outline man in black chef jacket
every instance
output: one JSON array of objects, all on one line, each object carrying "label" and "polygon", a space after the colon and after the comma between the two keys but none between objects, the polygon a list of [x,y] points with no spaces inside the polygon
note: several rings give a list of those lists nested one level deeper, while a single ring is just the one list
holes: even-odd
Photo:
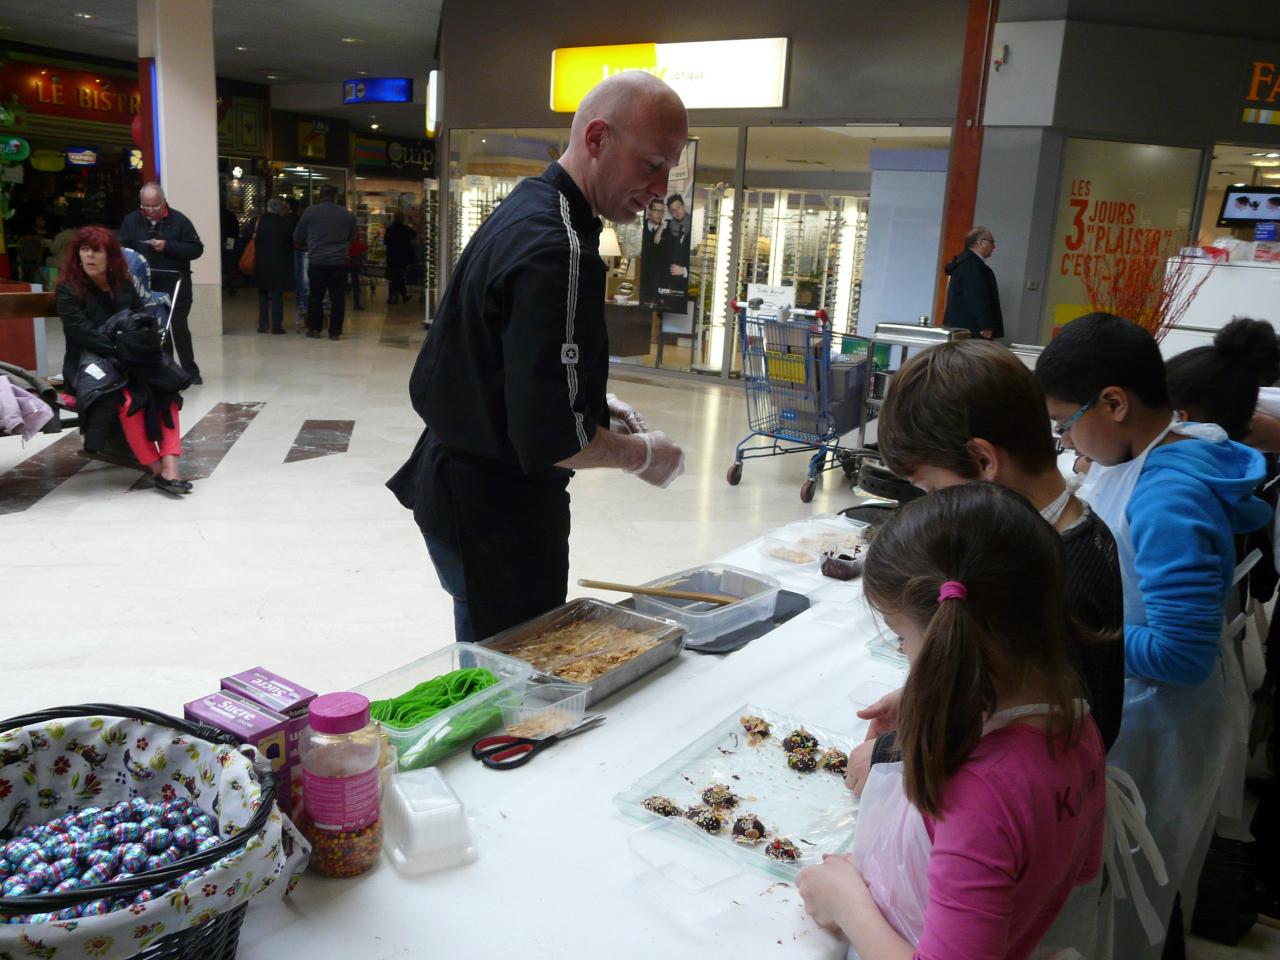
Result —
[{"label": "man in black chef jacket", "polygon": [[609,356],[604,316],[605,266],[597,251],[602,217],[628,223],[667,187],[668,176],[687,140],[687,115],[679,98],[661,79],[633,70],[603,81],[584,98],[573,120],[568,149],[540,175],[519,184],[472,237],[447,288],[410,378],[410,399],[426,426],[410,459],[387,484],[403,505],[413,510],[443,587],[455,598],[455,629],[459,641],[484,639],[563,603],[568,592],[569,482],[573,469],[620,468],[663,488],[683,471],[683,451],[661,432],[650,432],[636,411],[606,392]]}]

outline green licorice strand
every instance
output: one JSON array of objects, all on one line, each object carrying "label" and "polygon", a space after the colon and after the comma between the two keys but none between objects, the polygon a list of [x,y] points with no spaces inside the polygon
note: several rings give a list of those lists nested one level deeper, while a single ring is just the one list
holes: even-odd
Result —
[{"label": "green licorice strand", "polygon": [[372,717],[389,726],[401,729],[412,727],[453,706],[480,691],[497,683],[498,679],[492,672],[482,668],[465,668],[431,679],[396,697],[372,702],[370,708]]}]

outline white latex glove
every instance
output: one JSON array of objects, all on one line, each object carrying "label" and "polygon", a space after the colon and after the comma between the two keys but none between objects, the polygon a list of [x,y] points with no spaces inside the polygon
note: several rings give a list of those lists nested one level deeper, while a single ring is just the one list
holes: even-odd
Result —
[{"label": "white latex glove", "polygon": [[610,428],[612,432],[627,434],[639,434],[647,431],[647,425],[643,417],[632,407],[614,394],[610,393],[606,395],[607,406],[610,417]]},{"label": "white latex glove", "polygon": [[646,446],[646,458],[639,468],[628,471],[651,485],[665,489],[680,475],[684,472],[684,451],[661,431],[638,433]]}]

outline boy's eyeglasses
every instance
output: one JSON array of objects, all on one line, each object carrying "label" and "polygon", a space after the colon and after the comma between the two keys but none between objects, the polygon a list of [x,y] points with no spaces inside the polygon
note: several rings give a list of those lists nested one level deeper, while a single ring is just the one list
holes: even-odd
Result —
[{"label": "boy's eyeglasses", "polygon": [[1065,421],[1061,423],[1054,423],[1052,426],[1052,431],[1055,438],[1061,440],[1093,405],[1100,399],[1100,394],[1084,404],[1072,415]]}]

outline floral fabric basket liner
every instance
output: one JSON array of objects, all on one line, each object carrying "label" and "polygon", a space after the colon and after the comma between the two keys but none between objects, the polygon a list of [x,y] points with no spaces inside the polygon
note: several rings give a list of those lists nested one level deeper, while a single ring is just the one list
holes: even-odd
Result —
[{"label": "floral fabric basket liner", "polygon": [[[238,833],[260,808],[262,789],[252,767],[253,748],[208,742],[153,722],[94,716],[71,718],[0,732],[0,830],[16,831],[89,807],[103,807],[140,795],[153,803],[185,796],[216,819],[223,839]],[[117,960],[133,957],[162,938],[205,923],[274,886],[285,895],[293,889],[308,861],[311,847],[290,821],[274,808],[261,832],[238,851],[217,861],[201,876],[159,898],[126,906],[104,915],[38,923],[17,923],[0,916],[0,960],[91,958]]]}]

